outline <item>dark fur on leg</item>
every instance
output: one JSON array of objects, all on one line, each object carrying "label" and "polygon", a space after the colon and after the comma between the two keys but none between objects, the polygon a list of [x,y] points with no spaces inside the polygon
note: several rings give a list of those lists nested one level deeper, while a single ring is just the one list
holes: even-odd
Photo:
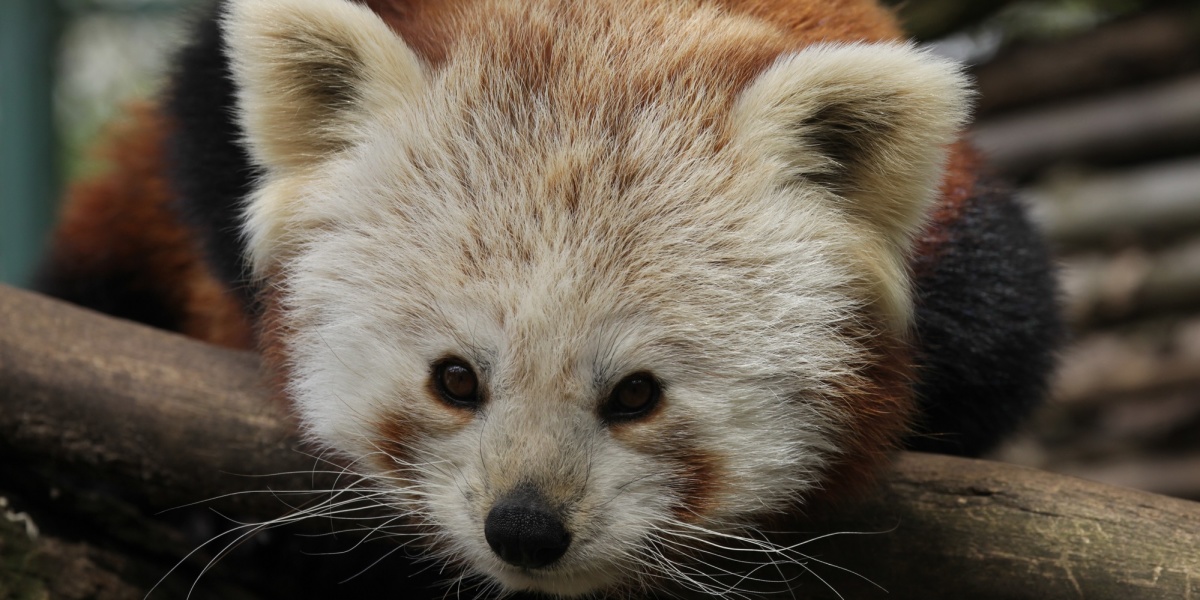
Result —
[{"label": "dark fur on leg", "polygon": [[916,321],[918,341],[918,393],[921,416],[907,442],[909,449],[972,456],[988,451],[1017,426],[1045,396],[1047,379],[1055,363],[1054,350],[1065,335],[1059,312],[1054,274],[1046,245],[1010,192],[982,183],[946,231],[947,239],[935,255],[919,257],[915,265],[917,294]]}]

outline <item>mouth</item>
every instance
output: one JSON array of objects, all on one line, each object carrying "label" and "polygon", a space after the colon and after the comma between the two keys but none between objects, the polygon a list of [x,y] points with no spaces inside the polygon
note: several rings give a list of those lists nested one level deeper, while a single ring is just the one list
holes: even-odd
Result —
[{"label": "mouth", "polygon": [[592,569],[580,570],[567,568],[543,569],[530,569],[505,565],[491,572],[492,577],[512,591],[526,591],[565,597],[581,596],[593,593],[612,584],[615,579],[612,573]]}]

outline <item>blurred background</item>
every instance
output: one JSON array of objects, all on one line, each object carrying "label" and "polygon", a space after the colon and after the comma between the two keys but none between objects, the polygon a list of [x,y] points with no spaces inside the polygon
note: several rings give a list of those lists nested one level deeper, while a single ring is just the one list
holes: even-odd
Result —
[{"label": "blurred background", "polygon": [[[991,157],[995,169],[1013,181],[1054,244],[1062,267],[1064,302],[1074,336],[1054,385],[1053,399],[1022,434],[993,458],[1200,501],[1200,2],[1136,0],[909,0],[894,3],[914,35],[935,50],[969,64],[981,92],[972,137]],[[154,95],[194,0],[0,0],[0,282],[25,285],[64,182],[102,167],[86,151],[124,103]]]}]

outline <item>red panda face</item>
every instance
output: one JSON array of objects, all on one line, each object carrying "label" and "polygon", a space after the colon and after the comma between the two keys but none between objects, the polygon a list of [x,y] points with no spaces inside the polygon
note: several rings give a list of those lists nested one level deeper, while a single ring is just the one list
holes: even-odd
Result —
[{"label": "red panda face", "polygon": [[[373,484],[375,500],[393,508],[436,554],[507,589],[571,595],[670,581],[694,591],[714,592],[708,561],[688,561],[687,554],[716,553],[764,517],[800,504],[845,462],[879,455],[904,424],[903,384],[884,394],[871,371],[883,348],[903,339],[911,312],[904,256],[932,195],[943,151],[961,119],[962,83],[955,69],[901,45],[825,46],[788,54],[770,26],[701,6],[664,6],[634,15],[617,3],[561,4],[540,1],[473,29],[436,70],[426,66],[371,11],[339,0],[245,1],[233,1],[227,22],[247,143],[267,175],[247,205],[245,227],[257,270],[276,291],[291,397],[312,439],[343,455]],[[529,14],[556,21],[553,27],[532,27]],[[750,63],[748,75],[725,62]]]},{"label": "red panda face", "polygon": [[[781,510],[810,491],[837,454],[848,408],[839,396],[867,357],[864,343],[847,332],[862,303],[845,291],[856,284],[844,266],[827,257],[829,234],[811,226],[837,217],[817,213],[800,221],[778,219],[782,196],[758,180],[737,196],[760,205],[745,219],[731,207],[742,202],[713,191],[736,182],[714,181],[705,189],[683,187],[673,171],[628,186],[621,201],[599,180],[580,187],[573,215],[554,215],[563,197],[520,189],[555,170],[536,161],[521,166],[525,179],[489,192],[505,200],[502,207],[473,198],[473,186],[410,184],[403,210],[363,197],[363,190],[395,191],[393,173],[407,169],[408,152],[388,153],[397,163],[360,168],[381,154],[367,146],[362,155],[326,172],[333,184],[311,188],[331,204],[380,206],[382,210],[323,230],[292,257],[283,300],[292,329],[293,398],[316,438],[343,452],[377,482],[397,508],[436,533],[434,548],[511,588],[575,595],[619,583],[656,553],[701,530],[733,531],[766,512]],[[521,522],[544,522],[547,547],[527,548],[488,528],[514,503]],[[638,209],[670,188],[695,209],[664,215]],[[600,179],[595,167],[573,176]]]}]

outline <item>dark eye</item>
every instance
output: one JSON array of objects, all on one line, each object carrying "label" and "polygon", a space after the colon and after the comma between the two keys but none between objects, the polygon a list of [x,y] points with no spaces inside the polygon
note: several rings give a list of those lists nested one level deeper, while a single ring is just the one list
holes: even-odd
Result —
[{"label": "dark eye", "polygon": [[662,394],[661,384],[649,373],[636,373],[623,379],[614,387],[604,408],[605,415],[608,419],[616,421],[634,419],[650,413],[657,404]]},{"label": "dark eye", "polygon": [[480,402],[480,387],[478,379],[474,371],[465,361],[455,358],[449,358],[435,363],[433,371],[433,383],[438,392],[447,403],[457,407],[476,408]]}]

